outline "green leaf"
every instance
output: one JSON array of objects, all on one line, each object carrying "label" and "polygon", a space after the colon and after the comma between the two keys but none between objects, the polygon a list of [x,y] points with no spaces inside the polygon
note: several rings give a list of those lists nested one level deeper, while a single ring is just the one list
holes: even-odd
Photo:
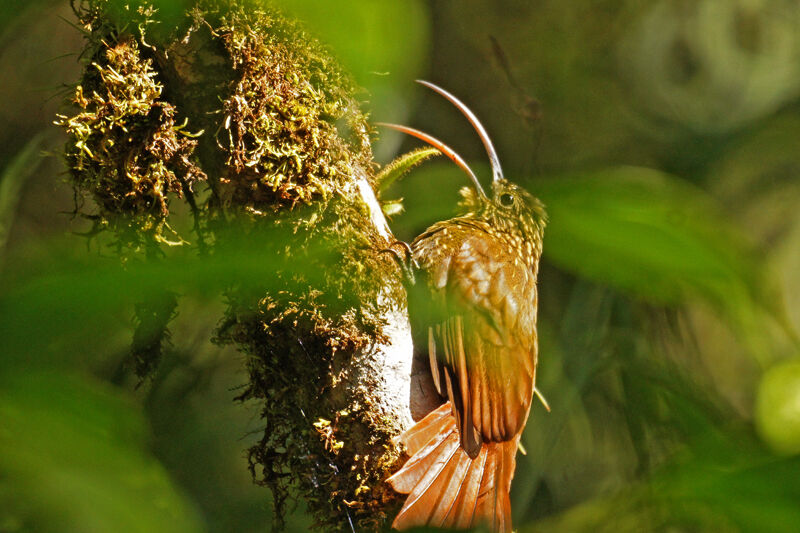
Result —
[{"label": "green leaf", "polygon": [[374,83],[381,86],[390,73],[395,79],[395,83],[410,83],[421,71],[424,66],[429,40],[428,9],[423,1],[415,0],[400,3],[359,0],[351,2],[331,2],[323,0],[277,0],[276,4],[287,13],[303,21],[313,34],[331,47],[340,60],[369,91]]},{"label": "green leaf", "polygon": [[388,217],[396,216],[402,214],[404,210],[402,199],[397,199],[386,201],[381,203],[381,207],[384,214]]},{"label": "green leaf", "polygon": [[778,459],[753,446],[750,434],[728,428],[725,434],[711,432],[691,443],[685,454],[665,465],[645,483],[629,484],[616,494],[600,496],[572,507],[566,511],[520,529],[520,531],[586,532],[691,531],[722,531],[726,532],[749,531],[794,532],[800,519],[800,508],[797,504],[800,493],[800,457]]},{"label": "green leaf", "polygon": [[399,156],[381,170],[375,178],[376,185],[381,193],[412,169],[426,160],[433,156],[442,154],[437,148],[424,147],[426,148],[420,148]]},{"label": "green leaf", "polygon": [[[43,257],[31,258],[24,263],[11,265],[0,287],[0,337],[3,341],[3,355],[0,359],[0,370],[14,366],[72,364],[81,357],[86,345],[108,341],[106,336],[119,321],[120,312],[128,317],[133,305],[147,298],[169,291],[199,295],[217,295],[234,284],[259,287],[259,291],[278,290],[282,282],[271,274],[286,263],[275,254],[276,244],[284,241],[287,236],[276,231],[253,231],[219,244],[215,254],[200,256],[187,247],[175,250],[162,260],[132,261],[122,268],[117,259],[102,259],[74,249],[75,237],[66,237],[64,243],[50,242],[43,246]],[[295,272],[310,284],[321,283],[322,272],[318,265],[335,260],[332,250],[324,246],[310,248],[305,256],[308,261],[293,266]]]},{"label": "green leaf", "polygon": [[[330,47],[334,54],[366,92],[362,95],[371,116],[386,122],[405,122],[411,109],[410,104],[415,94],[421,94],[413,81],[423,75],[426,70],[431,40],[430,8],[422,0],[406,0],[402,2],[359,0],[348,2],[333,2],[326,0],[279,0],[275,2],[284,12],[301,20],[314,36]],[[395,142],[382,142],[374,145],[378,158],[390,159],[399,144],[400,133],[386,132],[380,136],[385,140],[395,138]]]},{"label": "green leaf", "polygon": [[194,532],[203,529],[195,509],[177,490],[162,467],[145,449],[146,433],[144,421],[139,410],[116,391],[86,378],[65,374],[24,372],[0,375],[0,526],[3,530],[36,531]]},{"label": "green leaf", "polygon": [[0,259],[8,238],[9,230],[15,214],[16,208],[24,182],[38,169],[42,158],[40,153],[48,136],[45,132],[41,132],[32,138],[8,164],[0,176]]},{"label": "green leaf", "polygon": [[621,167],[596,172],[555,178],[537,182],[532,189],[546,204],[550,222],[546,231],[544,251],[546,259],[582,277],[615,286],[656,302],[671,304],[702,296],[716,306],[730,311],[753,302],[766,304],[769,300],[763,282],[764,276],[744,238],[724,216],[712,200],[701,191],[672,176],[645,168]]}]

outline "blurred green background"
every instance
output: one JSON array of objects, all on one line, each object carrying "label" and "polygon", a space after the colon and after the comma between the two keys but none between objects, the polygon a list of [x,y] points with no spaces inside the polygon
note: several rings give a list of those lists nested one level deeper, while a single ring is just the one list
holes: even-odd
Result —
[{"label": "blurred green background", "polygon": [[[535,406],[523,439],[529,454],[519,457],[511,502],[519,531],[796,531],[800,524],[800,351],[795,331],[800,325],[800,22],[800,4],[790,0],[534,1],[374,1],[338,2],[285,0],[282,5],[329,45],[365,89],[360,96],[376,121],[398,122],[423,129],[451,144],[487,179],[486,158],[474,132],[452,106],[412,81],[427,78],[459,96],[478,114],[495,141],[507,176],[543,198],[550,216],[540,281],[540,387],[553,408],[550,414]],[[232,276],[259,276],[257,254],[209,264],[178,254],[175,264],[136,266],[121,276],[108,250],[76,235],[90,224],[70,214],[75,206],[57,153],[65,138],[51,122],[80,74],[82,38],[66,0],[5,1],[0,7],[0,381],[0,532],[33,531],[265,531],[271,523],[268,491],[252,484],[244,452],[259,437],[259,407],[232,401],[245,380],[240,354],[209,341],[224,304],[218,292]],[[183,289],[168,352],[154,380],[140,387],[123,365],[133,332],[133,305],[144,295],[174,281]],[[451,164],[438,160],[424,165],[388,191],[387,198],[404,198],[405,213],[392,217],[393,229],[404,240],[453,212],[464,178]],[[382,163],[418,143],[382,130],[373,148]],[[288,520],[289,530],[305,531],[311,523],[300,503]]]}]

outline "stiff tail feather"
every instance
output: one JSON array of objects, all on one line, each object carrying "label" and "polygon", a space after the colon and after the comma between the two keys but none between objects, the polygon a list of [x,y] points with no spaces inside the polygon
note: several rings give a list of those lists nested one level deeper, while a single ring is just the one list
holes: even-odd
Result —
[{"label": "stiff tail feather", "polygon": [[393,527],[400,530],[425,525],[449,528],[468,528],[474,525],[488,524],[494,532],[511,532],[511,517],[509,491],[514,471],[518,437],[510,441],[483,443],[477,458],[471,459],[461,445],[451,406],[449,402],[430,413],[400,437],[411,457],[406,464],[388,480],[395,491],[409,495],[393,523]]}]

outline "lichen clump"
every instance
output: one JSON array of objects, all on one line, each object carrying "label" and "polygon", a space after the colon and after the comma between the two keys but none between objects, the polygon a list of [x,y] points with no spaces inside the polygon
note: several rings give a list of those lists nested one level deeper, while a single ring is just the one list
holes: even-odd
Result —
[{"label": "lichen clump", "polygon": [[[226,295],[228,306],[216,333],[215,342],[236,344],[245,355],[249,380],[239,399],[260,402],[265,425],[263,440],[249,451],[254,478],[272,489],[279,524],[286,498],[303,497],[320,525],[334,529],[378,530],[395,495],[381,482],[399,459],[391,440],[399,427],[373,408],[369,387],[364,386],[353,358],[384,338],[381,293],[402,294],[398,271],[391,259],[376,252],[387,244],[374,228],[354,181],[374,178],[368,121],[353,97],[355,86],[326,50],[295,24],[261,3],[244,0],[193,0],[181,15],[162,15],[150,1],[82,0],[75,9],[87,33],[87,69],[73,97],[75,112],[58,118],[70,136],[65,153],[75,191],[94,200],[96,228],[111,228],[123,250],[167,253],[177,243],[203,254],[245,253],[255,247],[271,258],[258,280],[231,279]],[[142,328],[133,351],[135,367],[149,373],[155,366],[174,307],[152,308],[154,298],[137,315]]]}]

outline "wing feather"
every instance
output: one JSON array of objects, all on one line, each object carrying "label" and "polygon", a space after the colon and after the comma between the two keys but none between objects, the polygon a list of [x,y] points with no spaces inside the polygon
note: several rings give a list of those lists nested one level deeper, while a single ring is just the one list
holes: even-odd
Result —
[{"label": "wing feather", "polygon": [[524,424],[532,399],[536,367],[535,311],[533,304],[536,298],[535,277],[519,259],[499,257],[479,228],[469,227],[460,232],[439,228],[424,235],[412,245],[428,275],[428,283],[441,305],[438,324],[429,330],[429,351],[434,382],[452,403],[463,447],[473,459],[478,455],[481,441],[507,441],[519,432]]}]

